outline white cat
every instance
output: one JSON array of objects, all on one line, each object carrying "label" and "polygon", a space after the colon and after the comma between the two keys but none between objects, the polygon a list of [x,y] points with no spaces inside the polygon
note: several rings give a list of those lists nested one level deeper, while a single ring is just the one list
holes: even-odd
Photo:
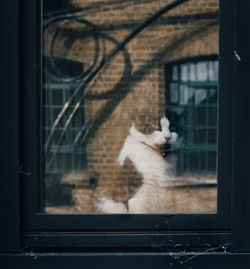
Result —
[{"label": "white cat", "polygon": [[161,211],[162,203],[164,199],[163,195],[160,194],[162,189],[174,184],[175,180],[173,172],[174,169],[162,155],[157,146],[163,145],[167,143],[175,147],[178,145],[178,135],[174,132],[170,132],[169,128],[170,122],[165,116],[160,119],[161,131],[155,131],[151,134],[145,135],[135,129],[134,124],[130,129],[130,133],[126,139],[118,158],[119,165],[123,165],[126,158],[128,158],[134,165],[138,172],[142,175],[143,183],[136,194],[128,201],[128,208],[122,203],[118,203],[110,199],[102,198],[98,205],[99,211],[106,213],[154,213]]}]

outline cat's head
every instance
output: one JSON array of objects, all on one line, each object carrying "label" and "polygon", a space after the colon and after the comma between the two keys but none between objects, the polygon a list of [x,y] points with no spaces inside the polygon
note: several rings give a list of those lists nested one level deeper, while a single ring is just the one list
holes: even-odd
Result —
[{"label": "cat's head", "polygon": [[177,133],[173,132],[170,131],[170,123],[166,116],[163,116],[160,120],[160,124],[161,130],[157,130],[153,132],[154,139],[156,144],[161,145],[167,143],[171,144],[176,142],[178,136]]},{"label": "cat's head", "polygon": [[168,144],[174,144],[177,142],[178,136],[176,132],[171,132],[170,129],[170,123],[168,119],[164,116],[160,119],[160,129],[162,130],[155,130],[152,134],[151,136],[153,144],[159,145]]},{"label": "cat's head", "polygon": [[144,142],[145,142],[150,145],[154,146],[155,145],[162,145],[166,144],[173,145],[177,143],[178,137],[177,133],[175,132],[171,132],[170,129],[170,124],[168,119],[165,116],[160,119],[160,130],[156,130],[152,133],[148,135],[145,135],[140,132],[136,130],[136,129],[133,124],[130,129],[130,135],[131,135],[139,141]]}]

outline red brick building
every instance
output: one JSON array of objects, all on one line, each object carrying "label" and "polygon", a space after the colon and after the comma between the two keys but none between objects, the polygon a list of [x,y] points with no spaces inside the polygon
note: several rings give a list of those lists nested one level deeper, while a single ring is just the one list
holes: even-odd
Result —
[{"label": "red brick building", "polygon": [[[196,68],[200,60],[207,63],[208,76],[204,80],[209,83],[211,76],[209,66],[214,64],[214,60],[218,54],[218,0],[190,0],[157,18],[134,37],[109,61],[87,85],[84,89],[84,97],[78,110],[81,119],[80,124],[86,127],[81,134],[81,139],[74,144],[78,131],[72,133],[73,138],[71,143],[84,149],[85,153],[72,156],[85,163],[82,169],[75,169],[73,166],[66,171],[58,169],[59,173],[49,173],[49,168],[47,164],[47,185],[51,184],[56,176],[58,184],[62,182],[72,183],[73,173],[82,173],[95,177],[98,183],[96,188],[84,187],[82,176],[78,178],[80,182],[73,191],[74,210],[82,212],[95,212],[95,203],[97,198],[101,196],[109,197],[119,201],[127,201],[134,193],[142,181],[132,165],[128,160],[123,168],[117,165],[116,160],[132,123],[143,133],[151,133],[158,122],[160,116],[165,115],[170,96],[167,92],[169,88],[166,72],[174,66],[181,72],[182,68],[181,63],[191,64]],[[79,9],[74,15],[87,21],[96,26],[88,25],[84,22],[70,21],[51,24],[46,31],[44,38],[44,55],[49,58],[49,42],[56,31],[56,24],[61,27],[55,39],[54,48],[54,55],[59,59],[66,59],[72,63],[72,68],[79,63],[81,71],[87,71],[96,60],[96,68],[101,62],[104,55],[109,55],[111,51],[133,31],[137,25],[172,1],[158,0],[154,1],[142,0],[107,1],[93,0],[74,0],[70,2],[64,1],[66,6],[61,6],[59,11],[65,8]],[[215,209],[216,199],[216,188],[200,189],[206,196],[209,210]],[[51,126],[52,124],[47,113],[47,124]],[[67,128],[75,127],[73,120]],[[55,83],[45,77],[46,83]],[[69,115],[65,114],[64,127]],[[191,66],[188,70],[190,76]],[[60,144],[67,143],[62,140]],[[60,164],[65,167],[65,162]],[[49,20],[46,16],[45,22]]]}]

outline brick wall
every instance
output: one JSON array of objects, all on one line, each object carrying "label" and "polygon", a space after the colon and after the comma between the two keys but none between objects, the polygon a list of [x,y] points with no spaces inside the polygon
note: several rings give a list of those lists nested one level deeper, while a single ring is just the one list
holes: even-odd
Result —
[{"label": "brick wall", "polygon": [[[97,174],[99,181],[98,188],[91,192],[91,198],[77,211],[94,211],[94,203],[89,204],[89,200],[94,201],[97,197],[104,196],[113,198],[117,201],[126,201],[140,184],[140,177],[128,160],[123,168],[116,165],[116,160],[132,123],[142,132],[149,133],[153,131],[152,126],[156,124],[160,116],[164,114],[165,108],[165,96],[164,65],[169,62],[197,56],[218,54],[218,0],[191,0],[159,18],[151,25],[145,29],[127,44],[124,51],[119,52],[88,87],[87,91],[91,94],[85,101],[85,114],[86,122],[95,118],[96,130],[87,145],[88,172]],[[116,46],[110,39],[121,41],[129,34],[136,25],[171,1],[159,0],[152,1],[144,0],[105,1],[95,0],[71,0],[72,5],[84,7],[78,15],[97,25],[103,35],[100,43],[102,52],[104,47],[107,54]],[[64,30],[58,39],[56,53],[61,57],[84,62],[85,68],[90,65],[94,54],[94,41],[89,37],[80,36],[83,31],[79,23],[72,23],[64,26]],[[101,113],[101,109],[109,104]],[[111,91],[111,94],[104,94]],[[113,105],[113,110],[109,110]]]}]

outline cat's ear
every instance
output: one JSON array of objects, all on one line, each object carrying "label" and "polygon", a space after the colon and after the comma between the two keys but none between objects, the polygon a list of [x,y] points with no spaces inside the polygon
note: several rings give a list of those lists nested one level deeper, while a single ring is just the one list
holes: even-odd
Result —
[{"label": "cat's ear", "polygon": [[168,121],[168,119],[164,114],[161,118],[161,121],[165,122],[163,121]]},{"label": "cat's ear", "polygon": [[163,116],[162,118],[161,116],[160,124],[161,122],[161,127],[164,128],[169,128],[169,120],[165,117],[167,116]]}]

